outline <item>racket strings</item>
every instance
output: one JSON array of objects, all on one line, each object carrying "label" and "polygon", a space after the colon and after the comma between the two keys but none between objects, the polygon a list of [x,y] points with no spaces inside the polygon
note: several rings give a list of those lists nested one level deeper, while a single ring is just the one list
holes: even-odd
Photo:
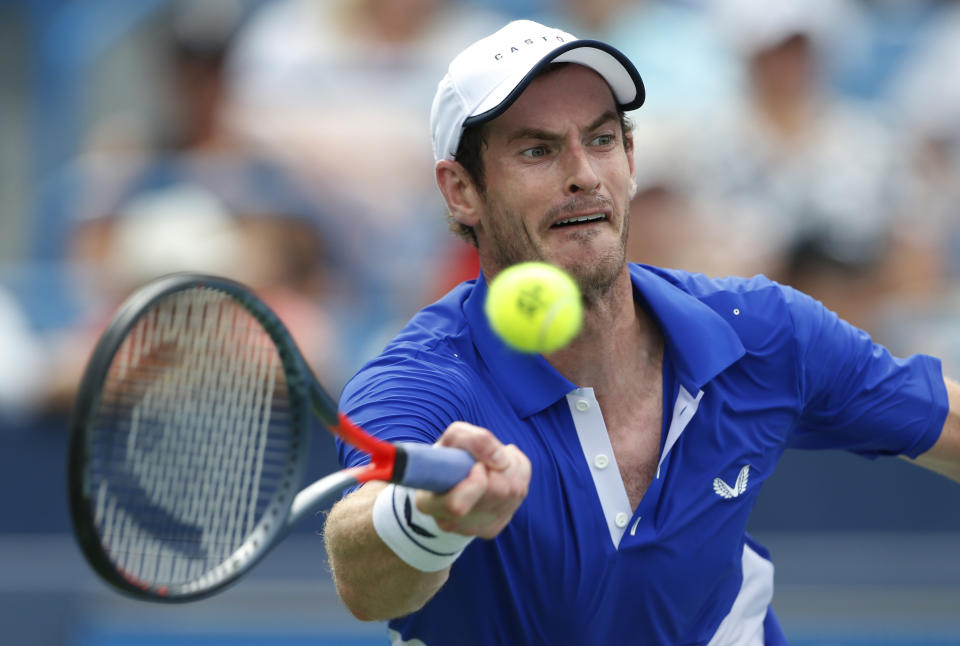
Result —
[{"label": "racket strings", "polygon": [[90,443],[92,465],[89,472],[91,491],[95,491],[95,519],[106,553],[131,580],[158,585],[175,585],[198,580],[228,560],[253,532],[288,473],[292,444],[289,393],[275,345],[253,316],[228,296],[210,289],[193,289],[164,299],[136,323],[114,358],[106,381]]}]

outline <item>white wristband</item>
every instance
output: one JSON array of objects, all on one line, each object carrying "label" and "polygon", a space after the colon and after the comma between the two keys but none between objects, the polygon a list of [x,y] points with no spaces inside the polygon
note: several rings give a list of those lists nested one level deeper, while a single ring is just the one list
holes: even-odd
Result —
[{"label": "white wristband", "polygon": [[451,565],[460,555],[466,546],[474,537],[443,531],[437,525],[433,517],[417,510],[415,499],[416,489],[390,484],[378,494],[373,509],[373,522],[376,532],[388,547],[402,560],[416,569],[426,572],[439,571]]}]

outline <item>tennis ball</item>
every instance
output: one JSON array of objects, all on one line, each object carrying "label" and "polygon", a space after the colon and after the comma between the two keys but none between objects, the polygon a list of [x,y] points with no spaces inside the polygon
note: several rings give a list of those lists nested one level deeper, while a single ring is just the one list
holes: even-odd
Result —
[{"label": "tennis ball", "polygon": [[492,328],[508,345],[521,352],[534,353],[551,353],[569,344],[580,330],[583,316],[580,290],[572,277],[562,269],[544,262],[524,262],[509,267],[498,274],[490,284],[485,304],[485,312]]}]

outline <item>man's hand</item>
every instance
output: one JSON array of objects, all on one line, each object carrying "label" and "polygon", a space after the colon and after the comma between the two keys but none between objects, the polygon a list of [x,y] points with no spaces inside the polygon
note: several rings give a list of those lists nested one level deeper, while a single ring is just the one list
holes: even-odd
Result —
[{"label": "man's hand", "polygon": [[[341,598],[354,615],[363,620],[383,620],[408,614],[422,607],[448,579],[450,567],[431,573],[412,568],[387,547],[374,528],[372,510],[384,483],[370,481],[334,505],[328,516],[325,528],[326,546],[334,580]],[[478,460],[467,477],[444,495],[421,491],[417,491],[417,506],[422,512],[432,515],[441,529],[466,535],[493,538],[507,525],[527,494],[531,473],[530,461],[514,445],[503,445],[489,430],[461,422],[450,424],[439,441],[439,445],[465,449]]]},{"label": "man's hand", "polygon": [[530,460],[514,445],[503,445],[489,430],[463,422],[456,422],[448,426],[437,445],[465,449],[478,460],[467,477],[444,495],[423,491],[417,492],[417,506],[419,510],[434,517],[439,527],[446,531],[492,539],[508,524],[528,493],[531,471]]}]

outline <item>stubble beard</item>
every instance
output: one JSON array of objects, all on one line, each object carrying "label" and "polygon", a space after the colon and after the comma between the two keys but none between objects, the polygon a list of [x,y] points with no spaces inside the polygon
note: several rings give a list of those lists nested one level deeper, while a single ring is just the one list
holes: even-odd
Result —
[{"label": "stubble beard", "polygon": [[[602,301],[614,287],[625,265],[629,218],[626,212],[619,214],[622,225],[619,244],[596,257],[593,262],[569,266],[560,259],[550,259],[536,243],[518,215],[500,207],[495,201],[487,200],[487,213],[493,216],[486,219],[486,228],[490,258],[498,271],[517,263],[528,261],[552,262],[565,268],[574,278],[580,287],[585,306],[589,308],[593,304]],[[555,221],[556,211],[565,208],[550,210],[545,218],[550,221]],[[581,207],[573,201],[565,209],[571,211]],[[600,203],[604,206],[613,204],[604,198]],[[582,242],[586,245],[588,238],[584,235]]]}]

